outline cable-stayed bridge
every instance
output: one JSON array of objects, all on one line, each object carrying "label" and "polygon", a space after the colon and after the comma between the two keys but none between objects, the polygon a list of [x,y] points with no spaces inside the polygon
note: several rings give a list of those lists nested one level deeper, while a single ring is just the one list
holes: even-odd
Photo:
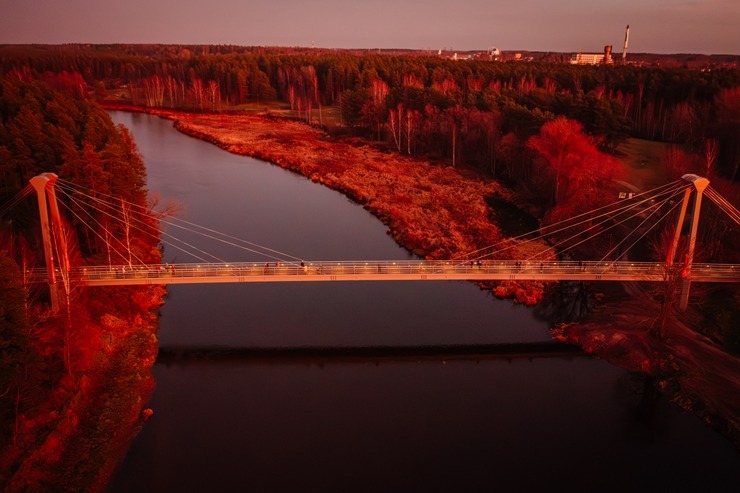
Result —
[{"label": "cable-stayed bridge", "polygon": [[[740,212],[709,185],[709,180],[693,175],[684,175],[681,180],[632,196],[629,200],[615,203],[448,260],[407,260],[309,261],[172,217],[161,218],[160,222],[172,228],[181,228],[260,256],[264,260],[247,262],[227,262],[165,232],[153,228],[150,213],[139,206],[77,186],[48,172],[32,178],[28,186],[0,210],[0,215],[35,190],[38,200],[46,263],[44,269],[30,269],[25,272],[27,283],[49,283],[53,308],[58,308],[59,286],[97,286],[247,282],[401,281],[467,280],[472,281],[640,281],[653,282],[682,280],[681,307],[685,309],[691,282],[740,282],[740,264],[693,263],[693,258],[703,195],[707,197],[732,221],[735,231],[740,223]],[[69,261],[60,206],[106,243],[109,252],[107,265],[72,266]],[[125,221],[125,229],[151,236],[167,246],[192,256],[198,262],[170,264],[149,264],[136,257],[127,241],[113,234],[107,225],[116,221]],[[663,220],[677,214],[679,219],[664,262],[635,262],[622,258]],[[599,259],[584,261],[561,260],[569,250],[611,230],[623,238]],[[525,259],[511,259],[511,249],[543,237],[554,238],[556,243]],[[691,218],[686,253],[682,262],[675,261],[686,214]],[[106,217],[106,223],[101,223],[94,215]],[[57,200],[57,193],[65,199]]]}]

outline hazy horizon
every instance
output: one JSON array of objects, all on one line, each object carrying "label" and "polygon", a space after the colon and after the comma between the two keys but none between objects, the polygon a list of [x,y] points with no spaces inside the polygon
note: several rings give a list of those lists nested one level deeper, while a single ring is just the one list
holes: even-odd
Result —
[{"label": "hazy horizon", "polygon": [[99,0],[0,0],[0,44],[148,44],[178,44],[307,47],[334,49],[390,49],[470,51],[496,47],[504,51],[570,52],[602,52],[605,45],[612,45],[614,54],[622,53],[626,26],[630,24],[629,53],[740,55],[740,0],[624,0],[607,4],[595,3],[591,0],[560,0],[555,9],[549,0],[521,0],[514,2],[475,0],[442,1],[438,0],[383,0],[356,2],[352,0],[252,0],[247,2],[236,0],[131,0],[120,2]]}]

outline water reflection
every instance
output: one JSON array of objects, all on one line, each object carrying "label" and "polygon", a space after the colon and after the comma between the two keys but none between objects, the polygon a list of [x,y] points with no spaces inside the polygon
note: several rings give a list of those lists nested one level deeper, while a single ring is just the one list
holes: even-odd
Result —
[{"label": "water reflection", "polygon": [[[686,491],[683,486],[702,483],[705,491],[730,491],[737,457],[716,437],[708,436],[700,421],[672,412],[665,402],[656,402],[657,413],[669,419],[641,424],[642,434],[624,427],[625,409],[634,409],[634,396],[625,393],[625,373],[601,361],[583,358],[461,361],[404,361],[352,363],[260,362],[154,367],[159,387],[152,403],[156,413],[134,445],[125,469],[130,473],[118,477],[114,491],[545,491],[567,489],[573,491],[645,491],[659,484],[658,491]],[[646,431],[657,428],[652,440],[644,440]]]}]

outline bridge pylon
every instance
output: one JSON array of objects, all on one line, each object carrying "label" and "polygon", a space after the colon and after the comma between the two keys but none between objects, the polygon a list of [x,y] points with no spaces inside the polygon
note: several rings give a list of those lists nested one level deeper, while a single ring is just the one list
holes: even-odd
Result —
[{"label": "bridge pylon", "polygon": [[39,210],[41,229],[52,311],[57,312],[59,308],[59,287],[57,280],[52,233],[52,227],[57,240],[60,268],[65,273],[69,271],[69,263],[67,255],[66,241],[64,235],[54,186],[58,177],[55,173],[43,173],[30,179],[30,184],[36,189]]},{"label": "bridge pylon", "polygon": [[691,270],[696,242],[696,236],[700,214],[703,192],[710,183],[708,179],[692,174],[684,174],[681,179],[694,186],[687,188],[684,194],[682,206],[677,222],[673,240],[669,248],[666,264],[669,268],[674,264],[681,232],[686,219],[686,215],[692,194],[696,192],[692,214],[692,219],[688,246],[682,273],[681,291],[679,301],[679,309],[683,311],[687,308],[690,291],[691,279]]}]

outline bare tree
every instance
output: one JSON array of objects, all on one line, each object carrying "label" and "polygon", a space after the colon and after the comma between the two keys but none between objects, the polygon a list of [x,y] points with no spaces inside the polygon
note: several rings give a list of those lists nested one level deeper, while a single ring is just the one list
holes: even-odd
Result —
[{"label": "bare tree", "polygon": [[401,152],[402,147],[402,143],[401,139],[402,133],[403,105],[399,103],[396,109],[389,109],[387,125],[392,136],[398,152]]},{"label": "bare tree", "polygon": [[371,99],[369,103],[371,107],[368,112],[373,124],[376,128],[378,141],[379,139],[380,141],[382,122],[385,110],[385,103],[389,91],[389,87],[387,83],[381,79],[376,77],[372,81],[370,88]]},{"label": "bare tree", "polygon": [[407,154],[410,155],[412,154],[412,143],[414,135],[417,131],[419,122],[421,119],[421,113],[417,110],[406,109],[405,120],[405,124],[404,126],[406,139],[407,149]]},{"label": "bare tree", "polygon": [[704,147],[705,169],[704,177],[708,177],[712,174],[712,170],[719,153],[719,145],[717,139],[706,139]]},{"label": "bare tree", "polygon": [[449,128],[450,132],[452,151],[452,164],[455,168],[457,164],[457,159],[459,152],[459,146],[460,136],[466,115],[466,111],[459,102],[456,106],[445,110],[444,114],[446,118],[446,122]]},{"label": "bare tree", "polygon": [[413,87],[423,89],[424,85],[423,81],[419,79],[412,73],[407,73],[403,75],[403,79],[402,83],[404,87]]},{"label": "bare tree", "polygon": [[220,87],[217,81],[211,79],[208,84],[208,92],[210,105],[210,109],[213,111],[217,110],[220,111],[221,107]]},{"label": "bare tree", "polygon": [[192,82],[192,92],[194,97],[195,103],[195,107],[200,110],[203,110],[204,106],[205,96],[205,86],[202,80],[196,77]]},{"label": "bare tree", "polygon": [[164,106],[165,82],[159,75],[156,74],[151,77],[143,79],[145,100],[148,107],[160,107]]},{"label": "bare tree", "polygon": [[319,115],[319,125],[323,125],[322,108],[321,101],[319,93],[319,87],[318,78],[314,67],[310,65],[310,71],[312,79],[313,97],[317,106],[318,111]]},{"label": "bare tree", "polygon": [[132,253],[131,232],[131,208],[130,204],[121,199],[121,208],[123,216],[122,219],[124,230],[124,236],[126,249],[126,253],[128,258],[123,260],[128,262],[129,267],[132,267],[133,263]]}]

